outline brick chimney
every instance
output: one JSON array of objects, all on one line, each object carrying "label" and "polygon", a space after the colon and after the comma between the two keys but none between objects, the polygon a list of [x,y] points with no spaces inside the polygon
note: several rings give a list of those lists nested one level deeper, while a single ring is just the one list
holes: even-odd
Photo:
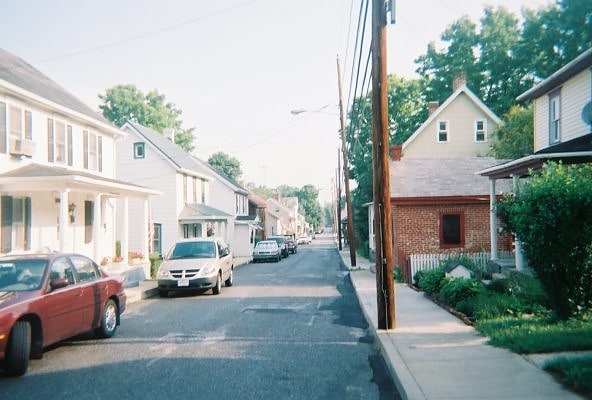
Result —
[{"label": "brick chimney", "polygon": [[394,161],[400,161],[402,157],[402,145],[395,145],[391,147],[391,159]]},{"label": "brick chimney", "polygon": [[464,85],[466,85],[467,81],[466,72],[462,71],[459,71],[454,74],[452,85],[453,87],[453,91],[454,93],[458,89]]},{"label": "brick chimney", "polygon": [[439,102],[437,101],[430,101],[428,104],[428,116],[430,116],[437,110],[439,106]]}]

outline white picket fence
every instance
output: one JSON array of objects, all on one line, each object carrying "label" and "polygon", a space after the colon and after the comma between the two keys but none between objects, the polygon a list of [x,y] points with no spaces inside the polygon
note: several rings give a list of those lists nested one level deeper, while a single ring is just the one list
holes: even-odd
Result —
[{"label": "white picket fence", "polygon": [[[457,253],[451,254],[447,253],[433,254],[416,254],[410,255],[410,280],[413,281],[413,278],[418,271],[423,270],[427,270],[436,268],[440,266],[442,261],[450,258],[465,257],[473,261],[478,267],[485,268],[490,258],[490,252],[479,252],[477,253]],[[501,257],[510,257],[510,253],[506,254],[500,254]]]}]

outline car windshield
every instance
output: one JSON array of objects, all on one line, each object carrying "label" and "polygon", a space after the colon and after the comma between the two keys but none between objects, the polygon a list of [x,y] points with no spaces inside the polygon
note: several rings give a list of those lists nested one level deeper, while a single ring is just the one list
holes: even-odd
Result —
[{"label": "car windshield", "polygon": [[176,244],[173,250],[169,259],[174,260],[174,259],[193,258],[216,258],[216,248],[214,242],[204,241],[196,241],[194,242],[181,242]]},{"label": "car windshield", "polygon": [[39,289],[41,285],[43,277],[47,264],[47,260],[36,260],[18,260],[0,261],[0,291],[26,291]]}]

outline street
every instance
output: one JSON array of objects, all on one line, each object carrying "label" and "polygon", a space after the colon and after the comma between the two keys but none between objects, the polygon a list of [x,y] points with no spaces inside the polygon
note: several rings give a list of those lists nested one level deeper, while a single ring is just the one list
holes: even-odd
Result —
[{"label": "street", "polygon": [[170,399],[395,399],[399,397],[374,342],[332,238],[320,235],[309,245],[299,245],[297,253],[279,262],[248,264],[236,269],[234,286],[222,288],[221,295],[190,293],[177,295],[173,293],[168,299],[153,298],[130,304],[114,337],[108,340],[97,340],[92,337],[75,338],[45,351],[43,360],[32,360],[28,373],[19,379],[0,376],[0,391],[2,399],[102,399],[107,398]]}]

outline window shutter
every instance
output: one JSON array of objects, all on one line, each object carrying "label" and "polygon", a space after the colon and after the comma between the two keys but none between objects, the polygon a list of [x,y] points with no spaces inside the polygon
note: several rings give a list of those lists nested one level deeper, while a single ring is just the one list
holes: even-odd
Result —
[{"label": "window shutter", "polygon": [[91,201],[86,200],[88,201],[85,201],[85,243],[90,243],[92,240],[92,233],[94,213],[94,203]]},{"label": "window shutter", "polygon": [[25,241],[24,246],[25,250],[31,250],[31,218],[32,210],[31,201],[31,197],[26,197],[24,200],[24,204],[25,210],[24,208],[25,237]]},{"label": "window shutter", "polygon": [[102,136],[99,135],[98,138],[98,150],[97,148],[98,156],[97,154],[98,160],[98,171],[101,172],[102,172],[102,153],[103,155],[102,148]]},{"label": "window shutter", "polygon": [[73,164],[73,133],[72,126],[68,124],[67,129],[67,162],[68,166],[72,166]]},{"label": "window shutter", "polygon": [[25,111],[25,136],[24,134],[25,139],[32,140],[32,115],[31,111]]},{"label": "window shutter", "polygon": [[6,153],[7,151],[7,137],[6,135],[7,131],[6,122],[7,124],[6,117],[6,105],[4,102],[0,102],[0,152],[2,153]]},{"label": "window shutter", "polygon": [[10,196],[2,196],[0,201],[1,205],[0,206],[2,214],[1,217],[1,226],[0,230],[1,236],[1,247],[0,251],[3,253],[9,253],[12,249],[12,213],[13,203],[12,205],[13,198]]},{"label": "window shutter", "polygon": [[47,121],[48,143],[48,162],[54,163],[54,131],[53,120],[49,117]]},{"label": "window shutter", "polygon": [[89,149],[89,133],[86,129],[83,132],[83,152],[84,158],[83,167],[84,169],[88,169],[89,163],[88,155]]}]

